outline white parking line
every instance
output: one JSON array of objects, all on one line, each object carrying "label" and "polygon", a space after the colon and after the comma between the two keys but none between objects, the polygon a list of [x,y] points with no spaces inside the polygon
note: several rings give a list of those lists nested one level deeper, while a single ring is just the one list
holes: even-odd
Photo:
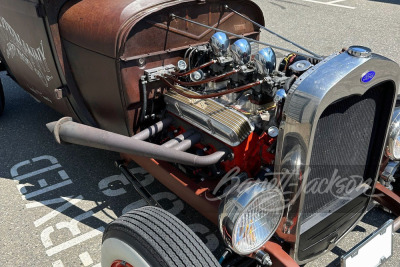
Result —
[{"label": "white parking line", "polygon": [[61,203],[67,201],[66,199],[72,198],[72,196],[69,196],[65,197],[65,199],[61,197],[53,199],[41,201],[40,202],[36,201],[32,201],[32,202],[26,204],[25,206],[27,209],[39,207],[46,206],[53,204],[56,204]]},{"label": "white parking line", "polygon": [[345,0],[335,0],[328,2],[324,2],[313,0],[302,0],[302,1],[314,3],[318,4],[327,5],[331,6],[344,8],[351,9],[355,9],[355,7],[348,6],[339,4],[335,4],[337,3],[347,1]]},{"label": "white parking line", "polygon": [[48,186],[48,184],[46,180],[45,179],[41,179],[39,180],[38,181],[38,182],[41,188],[42,186],[42,188]]},{"label": "white parking line", "polygon": [[34,222],[35,227],[39,227],[40,226],[44,223],[48,221],[72,206],[73,206],[79,202],[83,199],[83,196],[82,195],[78,196],[78,197],[70,199],[69,198],[63,197],[62,198],[66,199],[68,202],[57,208],[58,209],[53,210],[49,213]]},{"label": "white parking line", "polygon": [[46,251],[46,255],[51,256],[60,252],[67,249],[79,244],[85,241],[103,233],[105,229],[104,227],[100,227],[98,228],[93,230],[89,232],[74,238],[70,240],[52,248]]},{"label": "white parking line", "polygon": [[79,257],[81,261],[84,266],[88,266],[94,263],[93,262],[93,261],[89,253],[87,252],[85,252],[81,254],[80,253]]},{"label": "white parking line", "polygon": [[49,192],[60,188],[71,184],[74,183],[70,179],[47,187],[46,187],[33,192],[27,194],[22,196],[22,199],[26,199],[27,200],[33,197],[44,194]]},{"label": "white parking line", "polygon": [[49,228],[44,229],[40,235],[41,237],[42,242],[45,248],[52,246],[53,246],[53,243],[50,237],[50,234],[54,232],[54,228],[51,226],[47,227]]},{"label": "white parking line", "polygon": [[52,266],[55,267],[64,267],[64,265],[61,260],[58,260],[54,262],[53,261]]},{"label": "white parking line", "polygon": [[19,176],[13,178],[14,180],[21,181],[21,180],[29,178],[36,175],[44,173],[57,168],[60,168],[61,166],[60,164],[56,164],[49,167],[48,167],[35,171]]}]

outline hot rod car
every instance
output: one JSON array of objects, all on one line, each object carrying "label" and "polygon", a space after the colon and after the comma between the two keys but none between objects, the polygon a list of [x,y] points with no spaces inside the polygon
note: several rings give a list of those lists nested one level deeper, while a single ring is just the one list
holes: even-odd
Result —
[{"label": "hot rod car", "polygon": [[[395,182],[400,151],[400,109],[395,108],[400,79],[400,68],[396,63],[360,45],[339,49],[330,56],[321,56],[266,28],[261,10],[254,2],[241,0],[0,0],[0,52],[1,68],[32,96],[66,116],[58,121],[46,124],[59,144],[69,143],[120,152],[122,160],[116,164],[149,205],[125,214],[109,225],[103,235],[102,266],[297,266],[313,260],[334,247],[359,222],[372,202],[378,202],[400,216],[399,181]],[[126,167],[129,161],[134,161],[219,228],[226,250],[218,261],[196,235],[184,224],[160,206]],[[346,266],[374,266],[385,261],[392,253],[392,232],[400,228],[400,220],[388,222],[368,239],[342,258],[342,264]],[[260,41],[259,34],[264,30],[298,47],[299,52]],[[4,107],[4,95],[0,88],[0,113]],[[366,253],[371,246],[380,248],[371,253]],[[286,54],[278,61],[277,50]]]}]

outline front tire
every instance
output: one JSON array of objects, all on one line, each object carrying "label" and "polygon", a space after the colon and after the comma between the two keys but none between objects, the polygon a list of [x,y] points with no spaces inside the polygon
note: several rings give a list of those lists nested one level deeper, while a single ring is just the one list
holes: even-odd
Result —
[{"label": "front tire", "polygon": [[163,266],[167,267],[176,266],[220,266],[211,252],[199,238],[182,222],[174,216],[161,208],[147,206],[128,212],[107,226],[103,236],[103,242],[101,251],[102,263],[102,267],[135,266],[133,267],[152,266]]}]

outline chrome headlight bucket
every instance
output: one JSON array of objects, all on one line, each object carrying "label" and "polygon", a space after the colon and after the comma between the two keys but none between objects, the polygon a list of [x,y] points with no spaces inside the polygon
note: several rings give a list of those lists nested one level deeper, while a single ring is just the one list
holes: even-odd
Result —
[{"label": "chrome headlight bucket", "polygon": [[227,54],[228,50],[230,44],[228,36],[225,33],[221,32],[217,32],[211,37],[210,42],[213,53],[217,56],[224,56]]},{"label": "chrome headlight bucket", "polygon": [[249,42],[247,40],[243,39],[240,39],[236,41],[231,45],[231,49],[232,55],[234,59],[237,64],[246,64],[250,61],[251,53],[251,46]]},{"label": "chrome headlight bucket", "polygon": [[276,57],[275,53],[272,48],[268,47],[261,49],[257,54],[256,53],[255,60],[256,66],[259,73],[260,74],[267,75],[271,73],[275,70],[276,66]]},{"label": "chrome headlight bucket", "polygon": [[229,247],[238,254],[243,255],[247,255],[256,251],[261,247],[269,240],[276,230],[282,218],[284,206],[284,199],[281,189],[273,185],[266,182],[259,182],[252,181],[243,183],[226,197],[221,203],[219,213],[219,228],[223,238],[228,247]]},{"label": "chrome headlight bucket", "polygon": [[394,111],[391,123],[389,130],[387,141],[386,151],[386,155],[392,160],[400,160],[400,107],[398,107],[394,109]]}]

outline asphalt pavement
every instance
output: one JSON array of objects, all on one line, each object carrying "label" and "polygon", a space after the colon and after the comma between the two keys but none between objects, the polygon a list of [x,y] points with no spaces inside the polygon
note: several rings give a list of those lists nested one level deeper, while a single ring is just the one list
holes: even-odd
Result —
[{"label": "asphalt pavement", "polygon": [[[0,76],[5,89],[6,107],[0,123],[0,266],[94,266],[99,267],[100,257],[101,234],[107,224],[128,210],[145,204],[127,181],[114,166],[113,162],[119,158],[119,154],[71,145],[58,145],[45,126],[47,122],[58,120],[62,115],[55,112],[43,104],[38,103],[2,72]],[[357,44],[368,46],[375,52],[380,53],[400,63],[400,2],[396,0],[369,1],[359,0],[330,1],[324,0],[275,0],[265,1],[257,1],[264,11],[266,24],[269,28],[322,55],[328,55],[350,45]],[[164,208],[176,215],[193,229],[213,252],[217,256],[221,255],[222,245],[218,229],[210,223],[139,167],[132,164],[130,168],[141,175],[143,183]],[[339,257],[393,216],[376,207],[367,214],[353,231],[330,252],[305,266],[338,266]],[[400,235],[398,231],[394,236],[394,255],[384,266],[400,267]],[[261,39],[266,42],[273,43],[289,47],[275,37],[264,33]]]}]

